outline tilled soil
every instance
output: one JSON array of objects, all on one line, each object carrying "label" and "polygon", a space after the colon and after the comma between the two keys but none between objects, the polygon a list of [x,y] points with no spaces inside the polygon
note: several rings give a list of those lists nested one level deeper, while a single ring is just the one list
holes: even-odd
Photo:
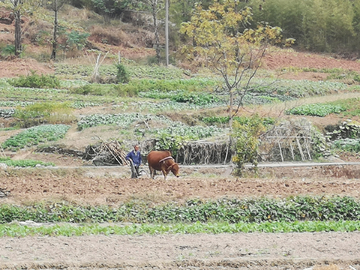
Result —
[{"label": "tilled soil", "polygon": [[[2,238],[0,249],[0,269],[224,269],[303,269],[315,266],[322,267],[317,269],[360,269],[360,232],[346,233],[325,232],[323,233],[244,233],[211,235],[205,234],[187,235],[97,236],[65,237],[44,237]],[[334,195],[359,197],[360,184],[357,178],[336,177],[332,175],[317,176],[313,170],[313,178],[289,177],[288,173],[295,168],[279,168],[285,177],[263,178],[238,178],[230,174],[228,168],[202,169],[193,167],[183,168],[181,178],[170,176],[166,182],[159,174],[153,181],[145,175],[138,179],[130,179],[127,167],[85,167],[83,168],[63,168],[9,169],[0,171],[0,186],[11,192],[9,197],[1,199],[1,203],[23,204],[32,201],[44,201],[65,200],[85,204],[99,205],[103,204],[116,206],[124,201],[135,198],[148,200],[158,203],[172,201],[182,201],[193,198],[210,199],[229,197],[243,198],[248,197],[286,197],[292,195]],[[327,170],[315,170],[320,174]],[[341,165],[336,171],[341,172]],[[305,167],[303,171],[310,169]]]},{"label": "tilled soil", "polygon": [[304,269],[316,265],[327,265],[334,264],[338,268],[321,268],[325,269],[360,269],[360,233],[329,233],[289,233],[279,234],[257,233],[248,233],[208,235],[209,234],[183,235],[104,236],[58,237],[44,237],[2,238],[1,244],[0,269],[6,269],[145,269]]}]

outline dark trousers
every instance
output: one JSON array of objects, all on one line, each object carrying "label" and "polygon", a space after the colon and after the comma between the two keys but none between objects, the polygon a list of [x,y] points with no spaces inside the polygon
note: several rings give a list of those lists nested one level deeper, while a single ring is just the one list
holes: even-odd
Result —
[{"label": "dark trousers", "polygon": [[139,166],[133,165],[131,169],[131,178],[136,178],[140,175],[139,172]]}]

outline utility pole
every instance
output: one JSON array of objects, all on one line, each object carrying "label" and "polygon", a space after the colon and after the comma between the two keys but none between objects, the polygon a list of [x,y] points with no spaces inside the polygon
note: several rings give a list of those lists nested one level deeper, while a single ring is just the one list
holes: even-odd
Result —
[{"label": "utility pole", "polygon": [[169,64],[169,31],[168,26],[169,8],[169,0],[165,0],[166,17],[165,20],[165,39],[166,39],[165,43],[165,47],[166,53],[165,51],[166,57],[166,66],[170,65]]}]

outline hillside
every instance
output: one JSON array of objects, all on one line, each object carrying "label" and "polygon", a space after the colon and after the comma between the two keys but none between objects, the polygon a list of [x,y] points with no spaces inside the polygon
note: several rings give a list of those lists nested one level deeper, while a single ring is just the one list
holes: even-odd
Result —
[{"label": "hillside", "polygon": [[[147,41],[151,36],[151,32],[142,28],[134,27],[131,22],[119,24],[120,29],[112,25],[102,25],[98,16],[83,10],[68,7],[60,14],[75,25],[87,17],[87,27],[90,33],[88,46],[95,48],[104,55],[108,52],[113,56],[107,58],[104,63],[109,64],[116,62],[116,56],[119,52],[122,58],[143,61],[147,58],[155,55],[155,50],[147,47]],[[327,80],[331,70],[339,70],[345,72],[355,72],[360,73],[360,61],[342,59],[333,55],[323,55],[304,52],[299,52],[294,49],[269,48],[259,71],[260,77],[272,77],[280,80],[317,81]],[[50,48],[34,41],[31,34],[36,30],[31,18],[24,17],[23,30],[24,28],[23,42],[25,46],[25,57],[16,59],[12,56],[3,56],[0,62],[0,78],[14,78],[29,75],[34,71],[38,74],[56,74],[60,64],[67,67],[82,65],[93,66],[95,57],[87,54],[86,49],[77,52],[74,56],[55,62],[47,60],[40,62],[40,55],[50,56]],[[69,148],[79,149],[83,151],[88,144],[94,143],[93,135],[94,131],[100,139],[105,140],[116,137],[116,131],[108,129],[104,132],[97,128],[90,131],[77,132],[75,126],[68,133],[65,139],[59,142]],[[243,109],[240,114],[249,115],[256,113],[265,116],[284,118],[289,118],[283,113],[286,109],[299,103],[299,101],[293,103],[289,102],[280,105],[250,106]],[[0,44],[12,44],[14,40],[14,22],[10,12],[2,8],[0,12]],[[332,114],[326,117],[307,117],[313,124],[322,128],[329,124],[335,125],[345,118]],[[348,98],[357,97],[358,93],[342,93],[341,97],[337,95],[303,99],[300,104],[329,101]],[[106,105],[85,108],[76,110],[75,114],[78,118],[83,115],[88,115],[100,112],[104,113],[113,111],[112,107]],[[39,152],[35,154],[31,150],[9,154],[16,159],[20,159],[36,157],[40,159],[44,159]],[[187,112],[187,116],[182,116],[168,111],[167,115],[174,120],[196,122],[191,115],[198,115],[193,112]],[[71,159],[56,157],[52,158],[58,165],[75,164]],[[17,131],[9,131],[2,134],[0,140],[3,141]],[[117,41],[103,43],[103,39],[107,34],[107,38],[122,37]],[[345,75],[341,81],[350,84],[357,84]],[[226,107],[215,112],[221,115],[227,115]],[[8,119],[2,119],[3,126],[9,126]],[[82,165],[85,161],[79,160],[76,164]],[[48,23],[42,22],[46,27],[50,31]],[[357,120],[356,115],[352,119]]]}]

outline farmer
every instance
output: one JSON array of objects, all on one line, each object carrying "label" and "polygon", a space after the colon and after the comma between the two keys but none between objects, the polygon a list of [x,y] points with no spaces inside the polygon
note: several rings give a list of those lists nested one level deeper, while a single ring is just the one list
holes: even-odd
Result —
[{"label": "farmer", "polygon": [[142,161],[140,150],[140,146],[139,145],[135,145],[134,148],[134,150],[130,151],[126,156],[126,160],[129,160],[130,162],[131,169],[132,175],[131,173],[131,178],[136,178],[140,175],[139,172],[139,166],[141,165]]}]

